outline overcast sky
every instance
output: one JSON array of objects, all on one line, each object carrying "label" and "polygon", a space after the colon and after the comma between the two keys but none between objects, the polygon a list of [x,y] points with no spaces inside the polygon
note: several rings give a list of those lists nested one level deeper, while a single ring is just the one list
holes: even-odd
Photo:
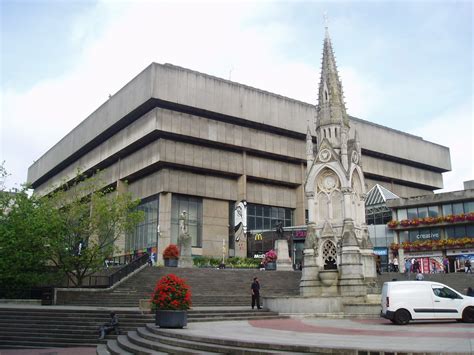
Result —
[{"label": "overcast sky", "polygon": [[18,187],[26,181],[28,167],[105,101],[152,62],[170,63],[311,103],[316,104],[324,30],[323,12],[328,12],[329,29],[344,90],[349,114],[372,122],[420,136],[427,140],[449,147],[451,152],[452,172],[443,174],[445,191],[462,190],[464,181],[474,179],[473,76],[473,5],[471,1],[211,1],[48,1],[0,0],[1,48],[0,126],[1,138],[0,159],[11,174],[7,182],[8,187]]}]

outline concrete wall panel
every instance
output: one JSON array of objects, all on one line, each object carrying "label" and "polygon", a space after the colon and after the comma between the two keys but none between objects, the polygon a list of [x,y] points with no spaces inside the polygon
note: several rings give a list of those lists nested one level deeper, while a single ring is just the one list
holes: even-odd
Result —
[{"label": "concrete wall panel", "polygon": [[252,203],[261,204],[273,206],[278,206],[292,208],[296,208],[296,189],[291,188],[260,183],[258,182],[249,181],[247,184],[247,202]]},{"label": "concrete wall panel", "polygon": [[150,65],[127,84],[89,116],[57,143],[33,164],[30,166],[28,174],[28,181],[35,181],[50,170],[59,163],[81,148],[82,146],[96,137],[123,117],[151,97],[151,87],[153,80],[152,65]]},{"label": "concrete wall panel", "polygon": [[443,188],[443,180],[441,174],[426,170],[383,160],[376,158],[367,156],[363,156],[362,159],[363,168],[364,172],[383,176],[391,179],[395,179],[439,188]]},{"label": "concrete wall panel", "polygon": [[228,201],[224,201],[209,199],[203,199],[203,233],[202,237],[203,241],[203,255],[222,255],[222,250],[223,240],[225,241],[225,245],[227,246],[228,240],[228,225],[229,221],[228,210]]}]

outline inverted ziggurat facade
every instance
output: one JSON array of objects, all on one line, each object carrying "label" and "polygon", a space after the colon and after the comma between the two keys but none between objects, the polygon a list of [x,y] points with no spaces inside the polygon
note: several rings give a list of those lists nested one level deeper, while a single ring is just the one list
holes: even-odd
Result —
[{"label": "inverted ziggurat facade", "polygon": [[[192,254],[222,257],[223,241],[228,256],[251,256],[247,248],[247,238],[234,236],[234,210],[237,203],[246,201],[247,231],[273,229],[276,221],[282,221],[284,227],[305,225],[308,217],[308,203],[305,185],[309,156],[307,140],[317,147],[325,133],[328,142],[338,141],[342,133],[348,138],[357,136],[349,147],[336,147],[338,154],[345,149],[343,163],[356,165],[361,194],[378,183],[401,197],[425,195],[443,187],[442,173],[451,170],[449,149],[416,136],[346,115],[341,84],[336,74],[337,99],[344,111],[343,132],[327,125],[326,133],[308,129],[308,124],[313,124],[317,115],[315,105],[169,64],[152,63],[30,166],[28,172],[28,179],[38,195],[48,194],[52,186],[74,177],[78,168],[86,172],[101,169],[105,185],[116,186],[117,192],[127,190],[142,201],[141,209],[145,211],[146,220],[138,226],[135,235],[121,237],[117,245],[123,254],[131,254],[147,250],[161,252],[169,243],[176,243],[178,236],[178,218],[181,210],[188,211],[189,229],[193,242]],[[318,159],[325,160],[333,150],[320,148]],[[320,86],[319,99],[335,94]],[[331,68],[338,72],[330,47]]]}]

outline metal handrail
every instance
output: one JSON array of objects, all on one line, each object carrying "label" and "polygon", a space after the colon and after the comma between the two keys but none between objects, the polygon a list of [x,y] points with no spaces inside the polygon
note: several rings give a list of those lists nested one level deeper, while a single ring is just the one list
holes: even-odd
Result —
[{"label": "metal handrail", "polygon": [[[115,272],[110,275],[92,275],[85,278],[82,283],[81,288],[108,288],[112,286],[139,268],[147,263],[149,259],[149,255],[146,253],[141,256],[127,264],[126,264]],[[77,286],[71,285],[70,281],[68,278],[66,288],[73,288]]]}]

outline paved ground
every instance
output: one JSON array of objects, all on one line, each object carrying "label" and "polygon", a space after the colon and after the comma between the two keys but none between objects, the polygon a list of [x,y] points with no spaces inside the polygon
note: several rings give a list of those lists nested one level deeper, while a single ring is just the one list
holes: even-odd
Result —
[{"label": "paved ground", "polygon": [[[213,338],[226,338],[257,343],[261,342],[290,345],[295,344],[318,348],[359,349],[369,351],[414,352],[433,352],[447,354],[474,354],[474,325],[449,321],[439,322],[411,322],[405,326],[398,326],[385,319],[340,319],[318,318],[291,318],[289,319],[279,319],[240,321],[206,322],[188,323],[187,329],[183,330],[168,329],[172,332],[185,332],[192,335],[205,336],[212,335]],[[95,348],[68,348],[64,349],[0,350],[0,355],[95,355]]]},{"label": "paved ground", "polygon": [[[295,344],[319,348],[357,349],[371,351],[410,352],[434,352],[448,354],[474,354],[474,325],[452,322],[413,322],[405,326],[393,325],[390,321],[382,319],[338,319],[316,318],[291,318],[291,319],[196,323],[188,324],[187,333],[201,336],[212,334],[213,338],[229,338],[252,342],[264,342],[278,344]],[[175,332],[180,330],[169,330]]]}]

